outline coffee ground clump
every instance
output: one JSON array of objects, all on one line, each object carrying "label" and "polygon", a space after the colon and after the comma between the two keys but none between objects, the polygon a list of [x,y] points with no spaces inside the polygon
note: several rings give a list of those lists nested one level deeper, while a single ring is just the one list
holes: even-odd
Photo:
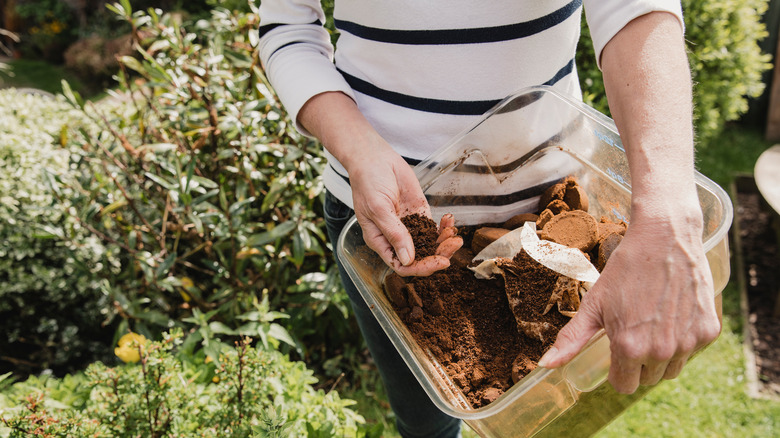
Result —
[{"label": "coffee ground clump", "polygon": [[437,240],[439,235],[436,223],[431,219],[417,213],[401,217],[401,221],[409,232],[414,243],[415,259],[418,260],[428,256],[434,255],[438,247]]}]

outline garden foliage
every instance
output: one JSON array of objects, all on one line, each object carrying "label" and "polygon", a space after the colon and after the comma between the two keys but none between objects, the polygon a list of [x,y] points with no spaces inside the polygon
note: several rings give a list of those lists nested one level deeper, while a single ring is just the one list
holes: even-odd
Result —
[{"label": "garden foliage", "polygon": [[218,357],[177,355],[181,340],[181,331],[165,334],[162,341],[138,344],[139,363],[110,367],[95,362],[85,373],[63,378],[34,378],[11,385],[0,380],[0,437],[56,436],[147,437],[275,437],[304,436],[317,437],[370,435],[378,432],[366,428],[362,417],[348,407],[355,402],[343,399],[334,391],[315,390],[312,385],[317,381],[303,363],[291,361],[277,351],[253,348],[247,339],[223,350]]},{"label": "garden foliage", "polygon": [[[682,0],[688,53],[694,85],[694,119],[698,142],[702,144],[719,133],[727,122],[739,119],[748,110],[748,99],[760,96],[764,89],[762,73],[771,67],[771,56],[762,53],[758,42],[767,36],[765,26],[761,21],[762,14],[767,10],[768,0]],[[609,111],[603,84],[586,24],[583,19],[581,40],[577,55],[578,69],[585,102],[608,115]]]},{"label": "garden foliage", "polygon": [[21,374],[55,368],[63,371],[81,368],[102,354],[113,333],[101,327],[110,304],[96,273],[105,272],[108,276],[118,268],[113,257],[100,240],[81,226],[67,211],[75,206],[69,201],[75,194],[66,187],[55,193],[44,182],[53,175],[65,175],[71,171],[70,150],[61,146],[62,134],[71,128],[80,127],[87,130],[90,124],[82,112],[74,109],[62,99],[53,99],[9,89],[0,91],[0,327],[3,335],[0,339],[0,369],[14,369]]},{"label": "garden foliage", "polygon": [[57,188],[73,192],[72,202],[78,209],[74,218],[118,256],[119,273],[104,272],[113,306],[112,314],[121,317],[119,334],[130,328],[151,338],[165,328],[184,325],[190,329],[187,345],[201,344],[213,356],[220,341],[241,336],[252,336],[267,346],[290,349],[306,357],[327,345],[341,345],[348,336],[347,299],[340,289],[321,220],[322,170],[325,164],[319,144],[296,133],[258,65],[255,53],[257,14],[215,9],[210,20],[199,20],[186,28],[174,17],[158,10],[134,11],[125,0],[110,7],[129,23],[138,57],[122,56],[118,81],[122,91],[113,95],[128,103],[110,109],[85,103],[74,93],[66,92],[74,105],[81,108],[102,128],[98,133],[76,132],[66,142],[80,147],[78,156],[74,156],[70,176],[57,178]]}]

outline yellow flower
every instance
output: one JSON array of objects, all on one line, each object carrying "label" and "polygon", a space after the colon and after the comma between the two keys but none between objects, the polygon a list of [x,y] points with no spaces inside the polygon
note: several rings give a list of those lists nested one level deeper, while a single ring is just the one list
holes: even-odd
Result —
[{"label": "yellow flower", "polygon": [[50,28],[53,33],[55,34],[59,34],[63,30],[64,26],[59,22],[55,20],[55,21],[50,24]]},{"label": "yellow flower", "polygon": [[182,289],[179,290],[179,292],[185,302],[189,302],[191,300],[191,296],[188,294],[186,290],[190,288],[194,287],[194,283],[192,279],[188,277],[183,277],[181,280]]},{"label": "yellow flower", "polygon": [[124,335],[119,339],[117,348],[115,348],[115,355],[121,359],[124,363],[135,363],[140,361],[139,347],[142,352],[144,349],[145,345],[148,341],[144,336],[136,333],[131,332]]}]

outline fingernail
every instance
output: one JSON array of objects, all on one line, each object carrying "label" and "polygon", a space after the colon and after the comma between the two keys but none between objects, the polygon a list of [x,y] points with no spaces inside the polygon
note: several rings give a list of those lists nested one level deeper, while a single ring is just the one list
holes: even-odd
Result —
[{"label": "fingernail", "polygon": [[542,357],[538,362],[538,366],[548,368],[549,363],[553,361],[557,355],[559,350],[555,347],[551,347]]},{"label": "fingernail", "polygon": [[411,264],[412,260],[407,249],[403,248],[398,251],[398,257],[402,264],[402,265],[407,266]]}]

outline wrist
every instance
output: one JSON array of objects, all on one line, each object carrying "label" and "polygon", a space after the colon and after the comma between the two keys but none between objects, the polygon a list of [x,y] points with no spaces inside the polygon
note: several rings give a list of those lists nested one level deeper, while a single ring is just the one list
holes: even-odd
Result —
[{"label": "wrist", "polygon": [[645,197],[632,199],[631,224],[635,227],[666,227],[671,228],[680,233],[700,237],[703,229],[703,217],[698,198],[695,194],[691,196],[673,196],[650,198]]}]

